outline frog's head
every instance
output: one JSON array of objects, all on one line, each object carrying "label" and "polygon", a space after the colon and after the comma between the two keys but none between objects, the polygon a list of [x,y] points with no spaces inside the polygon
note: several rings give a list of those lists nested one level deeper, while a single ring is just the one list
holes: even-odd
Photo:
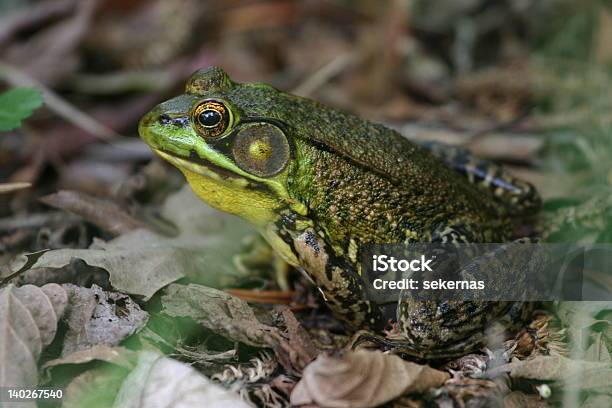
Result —
[{"label": "frog's head", "polygon": [[294,147],[285,124],[270,112],[270,105],[280,92],[269,86],[260,84],[238,84],[232,81],[222,69],[213,67],[196,72],[188,81],[185,93],[160,104],[142,118],[139,127],[139,132],[144,141],[159,155],[183,172],[192,188],[204,201],[221,210],[238,215],[257,225],[263,226],[274,219],[281,208],[289,208],[299,213],[305,213],[304,205],[292,199],[287,189],[287,176],[294,153]]}]

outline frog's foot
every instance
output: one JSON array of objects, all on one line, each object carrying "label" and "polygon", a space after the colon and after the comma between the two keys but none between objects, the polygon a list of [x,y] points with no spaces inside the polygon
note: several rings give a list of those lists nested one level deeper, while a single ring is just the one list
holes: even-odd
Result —
[{"label": "frog's foot", "polygon": [[420,352],[404,339],[398,339],[376,334],[366,330],[361,330],[354,334],[349,344],[349,348],[352,350],[363,348],[375,348],[385,352],[398,355],[403,358],[420,361],[428,360],[428,356]]}]

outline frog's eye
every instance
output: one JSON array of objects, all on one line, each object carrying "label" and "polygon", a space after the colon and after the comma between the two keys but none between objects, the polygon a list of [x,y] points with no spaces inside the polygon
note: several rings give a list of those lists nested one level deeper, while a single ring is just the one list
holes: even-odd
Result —
[{"label": "frog's eye", "polygon": [[199,133],[206,138],[215,138],[221,136],[230,127],[232,119],[231,111],[222,103],[214,100],[210,100],[200,103],[193,111],[193,120]]},{"label": "frog's eye", "polygon": [[270,177],[277,174],[283,170],[287,164],[290,158],[290,146],[286,137],[280,128],[269,123],[254,123],[246,125],[236,135],[232,145],[232,151],[233,157],[236,163],[242,170],[259,177]]}]

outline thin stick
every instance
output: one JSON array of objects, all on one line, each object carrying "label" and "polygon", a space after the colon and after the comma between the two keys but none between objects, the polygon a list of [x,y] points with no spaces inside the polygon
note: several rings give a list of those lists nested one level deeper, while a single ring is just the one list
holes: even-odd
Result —
[{"label": "thin stick", "polygon": [[97,138],[106,141],[113,139],[124,138],[113,130],[98,121],[94,118],[80,110],[46,86],[35,79],[13,67],[0,61],[0,77],[13,86],[26,87],[34,87],[41,90],[46,104],[49,109],[67,121],[84,130]]},{"label": "thin stick", "polygon": [[354,53],[346,53],[338,56],[320,68],[316,71],[300,84],[292,90],[292,93],[305,97],[309,96],[319,88],[325,84],[334,77],[353,64],[356,60]]}]

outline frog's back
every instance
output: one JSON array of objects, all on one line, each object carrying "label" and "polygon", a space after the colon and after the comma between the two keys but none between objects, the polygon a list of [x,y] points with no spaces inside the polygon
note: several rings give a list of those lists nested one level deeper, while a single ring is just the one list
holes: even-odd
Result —
[{"label": "frog's back", "polygon": [[331,149],[337,154],[379,173],[395,184],[401,184],[407,181],[405,177],[415,171],[416,167],[429,168],[438,166],[445,167],[439,160],[435,159],[420,147],[412,143],[395,131],[384,126],[353,115],[330,108],[312,100],[284,93],[266,85],[254,84],[245,84],[238,87],[229,95],[230,99],[235,99],[241,103],[243,109],[251,110],[264,117],[273,117],[289,125],[295,136],[324,148]]},{"label": "frog's back", "polygon": [[[397,219],[399,206],[406,224],[399,222],[400,228],[415,229],[416,240],[428,239],[434,227],[445,229],[447,224],[454,223],[474,232],[468,240],[505,240],[510,238],[511,225],[506,207],[491,194],[475,185],[426,149],[411,142],[397,132],[382,125],[325,106],[315,101],[283,93],[267,85],[246,84],[235,87],[228,95],[229,100],[240,105],[246,115],[273,118],[287,125],[287,130],[294,139],[312,146],[318,162],[316,168],[319,173],[313,178],[322,183],[337,184],[338,174],[351,179],[349,184],[353,189],[348,195],[346,190],[319,188],[319,200],[310,200],[325,208],[329,207],[343,214],[363,214],[371,203],[385,207],[394,212],[389,218]],[[363,195],[362,206],[355,197],[359,188],[373,188],[373,193],[394,197],[395,201],[384,205],[379,202],[368,203],[374,196],[371,191]],[[322,218],[333,219],[335,214],[325,213]],[[382,220],[385,215],[379,211]]]}]

